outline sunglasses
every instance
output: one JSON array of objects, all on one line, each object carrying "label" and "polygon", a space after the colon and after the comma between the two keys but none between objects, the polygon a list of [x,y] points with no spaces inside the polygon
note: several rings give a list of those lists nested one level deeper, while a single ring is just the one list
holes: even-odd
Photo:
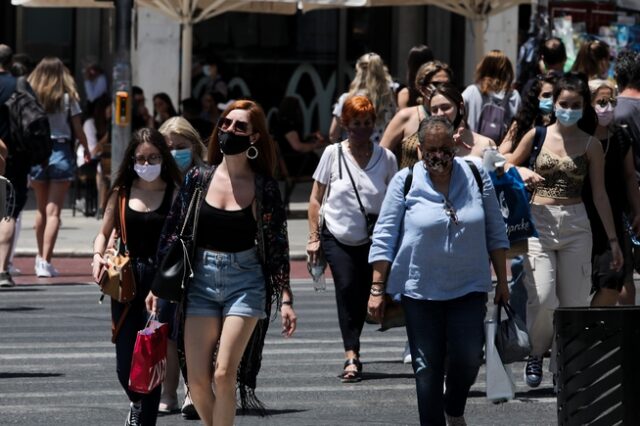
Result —
[{"label": "sunglasses", "polygon": [[244,133],[248,133],[249,125],[247,122],[238,120],[233,120],[225,117],[220,120],[219,128],[224,131],[227,131],[233,127],[237,132]]},{"label": "sunglasses", "polygon": [[448,217],[450,221],[457,225],[459,224],[457,215],[456,211],[451,203],[448,199],[445,199],[444,203],[444,207],[445,213]]},{"label": "sunglasses", "polygon": [[606,107],[609,103],[612,107],[615,107],[617,104],[617,100],[613,98],[609,98],[611,99],[601,99],[597,101],[596,100],[596,105],[600,106],[602,108]]},{"label": "sunglasses", "polygon": [[153,154],[147,157],[146,157],[142,155],[137,155],[133,157],[133,160],[139,165],[143,165],[147,163],[151,165],[156,165],[161,163],[162,161],[162,156],[158,154]]}]

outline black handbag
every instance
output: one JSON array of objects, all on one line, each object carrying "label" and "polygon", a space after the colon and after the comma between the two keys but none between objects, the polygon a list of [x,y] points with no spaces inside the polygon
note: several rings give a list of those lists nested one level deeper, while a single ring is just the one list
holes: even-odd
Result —
[{"label": "black handbag", "polygon": [[[194,275],[192,265],[193,253],[198,217],[197,210],[194,206],[199,206],[202,192],[202,188],[198,184],[191,198],[187,212],[178,238],[172,242],[167,252],[159,265],[151,287],[152,293],[158,297],[176,303],[180,302],[184,294],[184,290],[188,282]],[[185,239],[184,233],[190,220],[193,214],[193,226],[190,238]]]}]

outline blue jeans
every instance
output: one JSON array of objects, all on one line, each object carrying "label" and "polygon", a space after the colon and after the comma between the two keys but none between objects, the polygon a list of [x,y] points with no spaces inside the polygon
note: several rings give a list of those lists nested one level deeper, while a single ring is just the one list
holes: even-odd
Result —
[{"label": "blue jeans", "polygon": [[[484,333],[487,293],[474,292],[455,299],[443,301],[417,300],[402,295],[402,304],[405,312],[407,333],[412,357],[412,364],[415,375],[420,424],[424,426],[445,426],[445,413],[451,416],[458,417],[463,415],[469,391],[475,380],[483,359]],[[446,390],[443,394],[443,384],[446,373]]]},{"label": "blue jeans", "polygon": [[509,284],[510,290],[510,298],[509,303],[514,310],[518,317],[522,319],[526,325],[527,291],[524,282],[525,273],[524,268],[524,256],[517,256],[512,259],[511,264],[511,272],[512,278]]}]

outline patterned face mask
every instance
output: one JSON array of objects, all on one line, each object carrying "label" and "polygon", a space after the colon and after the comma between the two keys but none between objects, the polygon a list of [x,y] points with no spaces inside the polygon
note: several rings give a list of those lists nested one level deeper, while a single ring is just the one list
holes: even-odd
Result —
[{"label": "patterned face mask", "polygon": [[455,151],[451,149],[445,148],[425,152],[423,156],[425,167],[430,171],[441,173],[451,166],[453,159],[455,155]]}]

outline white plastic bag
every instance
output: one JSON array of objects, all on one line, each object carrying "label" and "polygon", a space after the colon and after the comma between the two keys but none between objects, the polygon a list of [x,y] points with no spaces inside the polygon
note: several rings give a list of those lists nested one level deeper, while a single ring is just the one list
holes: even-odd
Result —
[{"label": "white plastic bag", "polygon": [[486,396],[488,400],[495,403],[504,402],[514,398],[515,394],[515,385],[511,377],[510,369],[504,366],[495,345],[495,337],[497,329],[497,324],[493,319],[485,321],[486,374]]}]

